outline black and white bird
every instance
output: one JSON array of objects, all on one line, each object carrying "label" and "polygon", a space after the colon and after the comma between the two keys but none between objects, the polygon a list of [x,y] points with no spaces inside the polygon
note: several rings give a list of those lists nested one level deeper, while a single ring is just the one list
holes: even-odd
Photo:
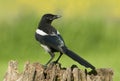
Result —
[{"label": "black and white bird", "polygon": [[67,46],[66,46],[64,41],[58,30],[57,30],[51,25],[52,21],[56,19],[62,17],[58,15],[48,14],[44,14],[46,15],[43,15],[40,22],[38,26],[38,29],[36,30],[35,37],[38,42],[40,42],[41,46],[49,53],[51,57],[47,63],[45,64],[47,65],[52,61],[55,55],[54,53],[57,52],[61,53],[60,54],[60,55],[56,61],[55,62],[57,63],[61,57],[63,53],[64,54],[65,54],[71,58],[76,61],[80,64],[86,67],[87,68],[92,68],[90,69],[95,70],[95,67],[91,64],[85,60],[81,57],[79,56],[75,53],[67,48]]}]

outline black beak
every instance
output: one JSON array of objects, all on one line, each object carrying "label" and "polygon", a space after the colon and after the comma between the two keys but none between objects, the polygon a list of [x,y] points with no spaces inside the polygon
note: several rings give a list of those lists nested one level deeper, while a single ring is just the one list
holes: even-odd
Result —
[{"label": "black beak", "polygon": [[59,18],[63,16],[60,15],[56,15],[58,19]]},{"label": "black beak", "polygon": [[55,15],[53,19],[57,19],[63,16],[59,15]]}]

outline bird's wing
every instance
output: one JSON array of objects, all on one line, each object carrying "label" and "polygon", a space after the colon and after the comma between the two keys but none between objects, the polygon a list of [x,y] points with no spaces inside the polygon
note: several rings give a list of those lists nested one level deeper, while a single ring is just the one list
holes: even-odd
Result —
[{"label": "bird's wing", "polygon": [[62,37],[58,31],[54,32],[53,32],[50,34],[48,34],[42,30],[38,29],[36,31],[36,38],[40,43],[45,45],[49,47],[50,48],[57,49],[55,50],[61,51],[61,49],[60,48],[65,45],[64,42],[64,41]]},{"label": "bird's wing", "polygon": [[53,48],[59,51],[62,51],[61,47],[65,46],[64,42],[61,36],[57,34],[55,35],[46,35],[41,37],[40,42],[45,45],[51,48]]}]

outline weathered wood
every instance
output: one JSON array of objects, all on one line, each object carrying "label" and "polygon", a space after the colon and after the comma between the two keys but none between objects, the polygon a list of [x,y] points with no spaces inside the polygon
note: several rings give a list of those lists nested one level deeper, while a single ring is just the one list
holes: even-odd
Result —
[{"label": "weathered wood", "polygon": [[4,77],[4,80],[2,81],[111,81],[113,80],[112,76],[113,78],[113,73],[112,69],[106,68],[101,68],[96,70],[97,72],[97,74],[96,75],[92,74],[95,72],[87,72],[82,70],[77,67],[62,68],[60,64],[58,62],[57,64],[53,63],[50,64],[46,67],[42,65],[39,63],[35,63],[31,64],[30,62],[26,62],[24,69],[25,70],[21,73],[18,72],[18,63],[15,61],[10,61],[8,65],[8,69]]}]

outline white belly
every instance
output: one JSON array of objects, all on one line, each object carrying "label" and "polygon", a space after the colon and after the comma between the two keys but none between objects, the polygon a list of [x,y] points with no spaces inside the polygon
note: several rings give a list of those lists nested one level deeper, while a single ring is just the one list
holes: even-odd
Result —
[{"label": "white belly", "polygon": [[41,48],[42,47],[46,50],[44,51],[50,52],[51,51],[49,47],[45,45],[41,44]]}]

